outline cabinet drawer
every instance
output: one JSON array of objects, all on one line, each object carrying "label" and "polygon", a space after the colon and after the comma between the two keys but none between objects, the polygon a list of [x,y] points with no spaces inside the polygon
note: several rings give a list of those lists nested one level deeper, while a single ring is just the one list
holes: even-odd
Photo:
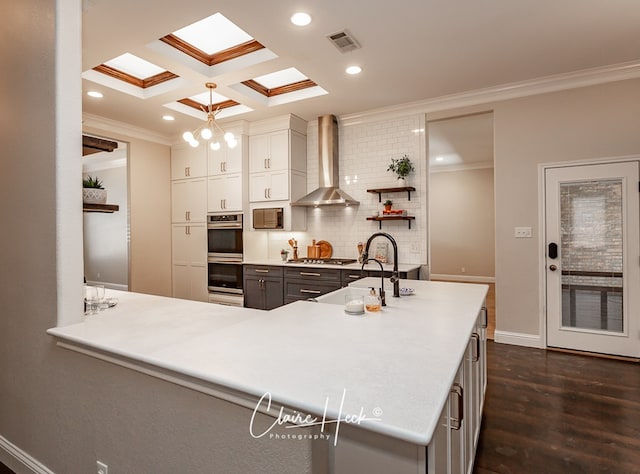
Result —
[{"label": "cabinet drawer", "polygon": [[312,298],[325,294],[341,288],[340,282],[311,282],[303,280],[298,280],[294,281],[290,280],[285,280],[285,291],[284,296],[285,300],[296,300]]},{"label": "cabinet drawer", "polygon": [[244,265],[243,269],[245,277],[251,276],[270,277],[282,278],[283,274],[283,268],[279,266],[255,265]]},{"label": "cabinet drawer", "polygon": [[287,279],[321,281],[335,282],[340,283],[341,279],[341,269],[321,269],[316,267],[304,268],[297,267],[293,268],[290,267],[285,269],[285,278]]},{"label": "cabinet drawer", "polygon": [[369,272],[367,271],[360,272],[360,270],[341,270],[342,286],[346,286],[350,283],[369,276]]}]

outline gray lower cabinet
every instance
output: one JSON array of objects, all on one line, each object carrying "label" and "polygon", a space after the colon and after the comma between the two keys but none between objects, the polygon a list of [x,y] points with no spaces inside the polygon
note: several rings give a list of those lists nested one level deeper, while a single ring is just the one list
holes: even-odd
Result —
[{"label": "gray lower cabinet", "polygon": [[327,269],[314,267],[310,268],[290,267],[284,269],[284,300],[285,304],[298,300],[302,300],[319,296],[341,288],[342,286],[341,273],[341,269]]},{"label": "gray lower cabinet", "polygon": [[356,270],[348,269],[342,269],[341,272],[341,282],[343,287],[348,286],[350,283],[369,276],[369,272],[365,271]]},{"label": "gray lower cabinet", "polygon": [[245,265],[243,270],[244,300],[244,306],[250,308],[269,310],[283,305],[283,267],[272,266]]},{"label": "gray lower cabinet", "polygon": [[[343,287],[348,286],[348,284],[361,278],[370,277],[380,277],[380,271],[370,270],[361,272],[360,270],[350,269],[341,269],[341,281]],[[419,275],[419,270],[415,269],[407,272],[399,272],[400,280],[417,280]],[[392,273],[391,271],[385,271],[384,274],[385,278],[391,277]]]}]

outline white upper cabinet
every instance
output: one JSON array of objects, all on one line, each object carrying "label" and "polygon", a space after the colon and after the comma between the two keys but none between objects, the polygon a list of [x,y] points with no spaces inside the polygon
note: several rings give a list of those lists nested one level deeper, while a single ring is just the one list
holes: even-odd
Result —
[{"label": "white upper cabinet", "polygon": [[208,204],[207,206],[208,212],[243,211],[243,183],[242,174],[237,173],[220,176],[213,176],[208,178]]},{"label": "white upper cabinet", "polygon": [[250,166],[251,172],[270,171],[285,170],[289,168],[289,130],[282,130],[274,132],[252,136],[250,140]]},{"label": "white upper cabinet", "polygon": [[187,223],[192,222],[205,222],[207,211],[207,185],[206,178],[198,178],[194,179],[187,179],[172,182],[172,222],[177,223],[183,222]]},{"label": "white upper cabinet", "polygon": [[247,148],[247,137],[244,135],[237,139],[238,145],[232,149],[228,148],[223,141],[219,150],[213,150],[209,148],[208,153],[208,172],[209,176],[213,176],[240,173],[243,171],[244,154],[246,154]]},{"label": "white upper cabinet", "polygon": [[202,177],[207,176],[207,147],[202,144],[195,148],[191,147],[188,143],[181,143],[171,147],[171,180]]}]

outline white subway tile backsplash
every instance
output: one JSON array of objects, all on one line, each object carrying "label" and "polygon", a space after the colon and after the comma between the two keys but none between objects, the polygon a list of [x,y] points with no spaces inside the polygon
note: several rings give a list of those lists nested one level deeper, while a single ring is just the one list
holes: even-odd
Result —
[{"label": "white subway tile backsplash", "polygon": [[[378,231],[378,223],[366,220],[367,216],[376,215],[383,205],[378,202],[378,195],[365,192],[369,188],[397,186],[395,176],[386,170],[392,158],[399,158],[406,154],[411,158],[416,171],[409,176],[409,185],[416,187],[409,202],[406,193],[395,193],[382,196],[394,201],[394,208],[405,209],[417,217],[409,231],[407,221],[384,222],[382,230],[392,235],[399,244],[399,261],[405,263],[426,263],[426,177],[424,135],[413,132],[421,127],[421,117],[417,115],[377,122],[340,126],[340,187],[360,202],[360,206],[309,208],[306,233],[298,233],[301,257],[312,239],[330,241],[336,257],[357,257],[357,241],[365,242],[370,235]],[[307,131],[307,154],[308,158],[307,175],[308,191],[318,187],[318,153],[317,122],[310,122]],[[420,247],[420,253],[411,252],[412,247]],[[279,242],[287,239],[281,235]]]}]

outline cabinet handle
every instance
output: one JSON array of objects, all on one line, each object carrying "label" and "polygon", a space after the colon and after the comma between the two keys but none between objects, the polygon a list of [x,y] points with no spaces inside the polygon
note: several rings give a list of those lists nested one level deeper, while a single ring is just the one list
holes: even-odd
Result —
[{"label": "cabinet handle", "polygon": [[220,172],[223,172],[224,170],[223,166],[223,162],[220,162]]},{"label": "cabinet handle", "polygon": [[300,293],[311,294],[321,294],[321,292],[322,291],[318,290],[300,289],[299,291]]},{"label": "cabinet handle", "polygon": [[474,351],[472,355],[472,361],[474,362],[478,362],[480,358],[480,337],[476,332],[472,333],[471,338],[474,339],[475,343],[473,347]]},{"label": "cabinet handle", "polygon": [[271,157],[267,158],[267,164],[268,166],[266,167],[270,169],[271,165],[270,167],[271,163],[271,158],[269,158]]},{"label": "cabinet handle", "polygon": [[264,195],[265,199],[268,199],[267,190],[267,188],[265,188],[264,191]]},{"label": "cabinet handle", "polygon": [[185,167],[184,169],[184,173],[185,177],[188,177],[188,167]]},{"label": "cabinet handle", "polygon": [[264,161],[264,169],[267,169],[268,167],[267,162],[267,158],[265,158]]},{"label": "cabinet handle", "polygon": [[464,416],[464,408],[463,391],[463,387],[457,382],[452,385],[451,391],[457,398],[457,405],[456,403],[457,411],[456,416],[450,417],[451,428],[455,430],[460,430]]},{"label": "cabinet handle", "polygon": [[320,277],[321,275],[320,273],[304,272],[300,272],[298,273],[302,276],[311,276]]},{"label": "cabinet handle", "polygon": [[254,271],[257,273],[269,273],[269,270],[261,269],[255,269]]},{"label": "cabinet handle", "polygon": [[481,324],[481,328],[487,328],[488,324],[488,311],[486,306],[483,306],[481,310],[483,314],[483,319]]},{"label": "cabinet handle", "polygon": [[185,229],[185,235],[188,235],[188,226],[185,226],[184,231]]},{"label": "cabinet handle", "polygon": [[271,188],[268,188],[268,198],[271,199]]},{"label": "cabinet handle", "polygon": [[362,276],[357,274],[350,274],[349,273],[348,278],[358,279],[362,278]]}]

